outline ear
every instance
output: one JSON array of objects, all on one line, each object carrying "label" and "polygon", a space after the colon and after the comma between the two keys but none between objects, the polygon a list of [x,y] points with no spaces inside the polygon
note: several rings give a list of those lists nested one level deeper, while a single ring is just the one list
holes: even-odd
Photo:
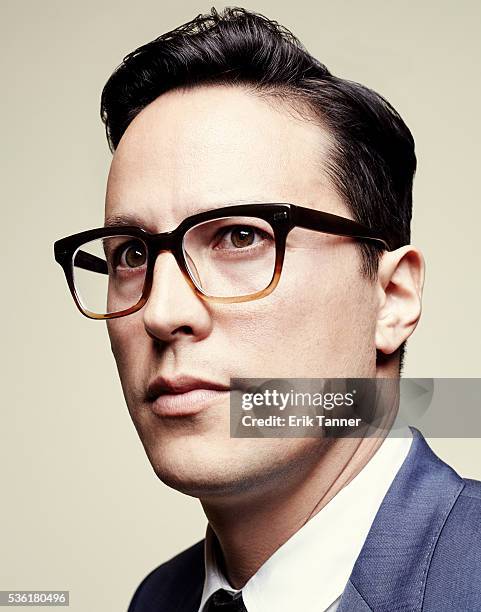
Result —
[{"label": "ear", "polygon": [[384,253],[379,263],[378,276],[378,284],[379,306],[376,328],[375,341],[377,350],[387,355],[396,351],[400,346],[413,332],[419,320],[421,313],[421,305],[425,266],[424,260],[420,251],[411,245],[407,245],[396,250]]}]

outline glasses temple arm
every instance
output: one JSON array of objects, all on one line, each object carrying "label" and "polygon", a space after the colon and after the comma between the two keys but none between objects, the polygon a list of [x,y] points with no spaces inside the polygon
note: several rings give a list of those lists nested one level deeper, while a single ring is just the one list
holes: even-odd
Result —
[{"label": "glasses temple arm", "polygon": [[97,272],[103,274],[108,274],[108,267],[106,261],[96,256],[81,250],[79,250],[75,256],[74,262],[74,266],[90,271]]},{"label": "glasses temple arm", "polygon": [[333,214],[306,208],[296,205],[295,210],[294,221],[296,225],[306,229],[317,230],[336,235],[344,236],[367,240],[374,241],[383,246],[386,250],[390,250],[388,243],[376,232],[357,222]]}]

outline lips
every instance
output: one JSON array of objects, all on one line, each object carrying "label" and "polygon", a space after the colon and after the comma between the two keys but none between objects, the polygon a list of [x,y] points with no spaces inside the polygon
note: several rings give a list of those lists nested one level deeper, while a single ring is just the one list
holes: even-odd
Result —
[{"label": "lips", "polygon": [[184,416],[196,414],[215,401],[227,398],[229,390],[228,386],[198,378],[187,376],[182,376],[174,378],[158,377],[149,384],[146,394],[146,399],[149,403],[152,410],[157,416]]}]

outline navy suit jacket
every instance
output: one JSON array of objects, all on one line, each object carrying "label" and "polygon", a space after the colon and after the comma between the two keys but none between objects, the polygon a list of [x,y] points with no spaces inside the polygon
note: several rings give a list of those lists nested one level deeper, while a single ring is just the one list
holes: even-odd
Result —
[{"label": "navy suit jacket", "polygon": [[[413,438],[410,450],[381,504],[341,598],[338,612],[481,612],[481,482],[462,478],[448,465],[436,456],[418,430],[411,427]],[[203,540],[155,569],[141,582],[131,601],[127,612],[197,612],[202,593],[204,577]]]}]

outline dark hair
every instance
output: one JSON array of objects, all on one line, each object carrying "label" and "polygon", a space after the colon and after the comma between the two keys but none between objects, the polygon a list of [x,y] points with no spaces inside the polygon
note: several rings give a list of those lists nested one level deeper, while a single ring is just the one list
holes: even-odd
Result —
[{"label": "dark hair", "polygon": [[[409,243],[412,208],[412,186],[416,165],[413,136],[398,113],[382,96],[361,84],[334,76],[323,64],[313,57],[289,30],[262,15],[237,7],[231,7],[219,12],[214,7],[209,14],[201,14],[191,21],[153,40],[127,55],[105,84],[101,100],[101,113],[111,151],[115,150],[128,125],[141,110],[163,93],[176,88],[188,88],[203,84],[240,84],[251,88],[260,95],[283,100],[307,119],[314,120],[327,129],[333,139],[326,170],[334,186],[347,205],[356,221],[377,229],[393,249]],[[370,278],[376,278],[379,252],[374,245],[360,244],[363,273]]]}]

